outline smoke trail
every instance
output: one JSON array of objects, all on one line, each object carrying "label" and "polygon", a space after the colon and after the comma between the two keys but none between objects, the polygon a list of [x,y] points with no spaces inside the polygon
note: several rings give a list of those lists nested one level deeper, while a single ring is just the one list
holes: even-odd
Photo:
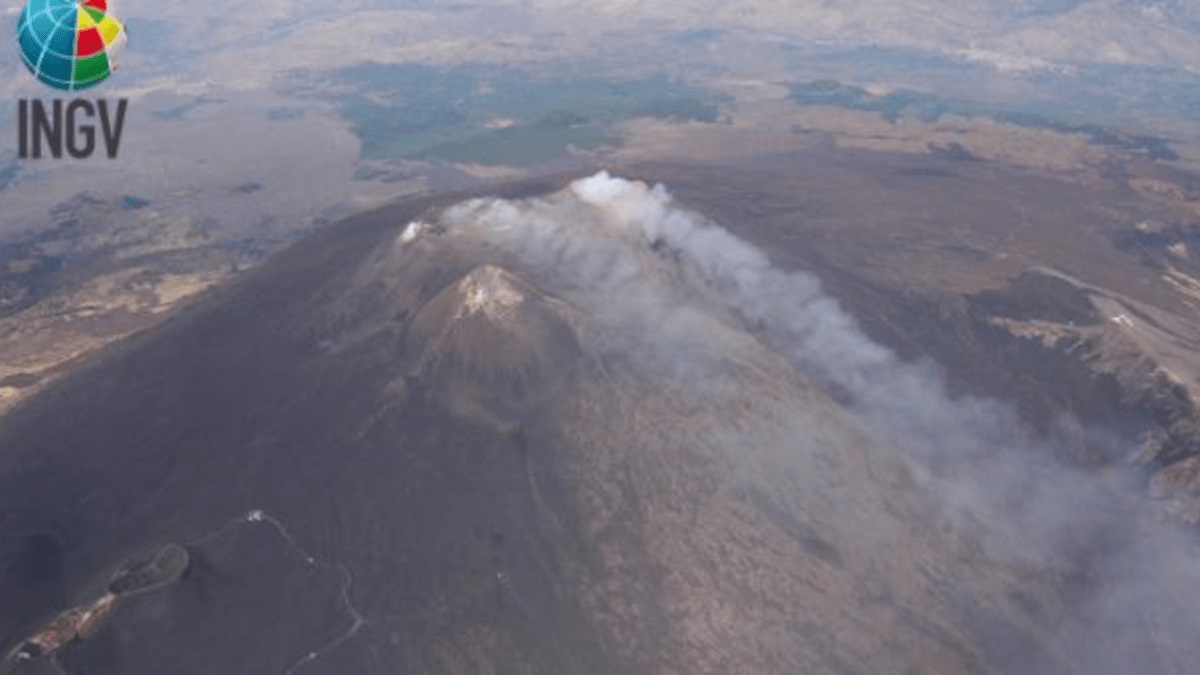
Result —
[{"label": "smoke trail", "polygon": [[[581,289],[595,311],[653,318],[658,331],[671,331],[695,303],[678,302],[688,289],[670,285],[672,273],[692,274],[746,325],[756,327],[799,366],[851,400],[855,408],[916,450],[933,457],[951,450],[956,457],[990,453],[1001,439],[1011,445],[1017,424],[1011,412],[995,402],[973,398],[951,399],[933,365],[903,363],[889,350],[871,341],[811,275],[774,269],[764,254],[717,225],[675,206],[665,188],[613,178],[604,172],[572,183],[563,193],[518,204],[495,200],[473,200],[448,211],[443,218],[458,231],[471,233],[514,253],[521,263],[555,279],[553,286]],[[674,258],[664,266],[663,256]]]},{"label": "smoke trail", "polygon": [[[890,446],[905,449],[952,513],[966,514],[959,526],[974,526],[989,556],[1013,564],[1081,569],[1091,593],[1081,603],[1084,622],[1059,638],[1076,663],[1095,672],[1123,673],[1147,651],[1192,653],[1178,634],[1193,638],[1200,621],[1200,603],[1188,605],[1200,585],[1192,550],[1180,538],[1155,526],[1138,508],[1114,506],[1114,491],[1094,477],[1056,462],[1049,441],[1034,439],[1008,407],[987,399],[950,396],[935,365],[905,362],[869,339],[812,275],[775,269],[763,253],[720,226],[676,205],[665,188],[616,178],[601,172],[548,197],[514,202],[478,198],[451,208],[440,218],[449,231],[514,256],[524,269],[599,317],[599,323],[624,327],[631,336],[653,333],[660,357],[684,369],[696,366],[707,326],[725,313],[749,328],[836,394]],[[1148,623],[1156,627],[1154,645],[1142,640]]]}]

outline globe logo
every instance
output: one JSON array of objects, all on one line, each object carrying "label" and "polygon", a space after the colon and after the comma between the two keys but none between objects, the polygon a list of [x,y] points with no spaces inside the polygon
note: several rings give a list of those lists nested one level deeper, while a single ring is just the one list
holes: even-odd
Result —
[{"label": "globe logo", "polygon": [[37,79],[52,87],[63,90],[79,90],[95,85],[108,77],[113,69],[112,53],[124,40],[123,26],[109,12],[107,0],[30,0],[20,17],[17,27],[17,39],[24,62]]}]

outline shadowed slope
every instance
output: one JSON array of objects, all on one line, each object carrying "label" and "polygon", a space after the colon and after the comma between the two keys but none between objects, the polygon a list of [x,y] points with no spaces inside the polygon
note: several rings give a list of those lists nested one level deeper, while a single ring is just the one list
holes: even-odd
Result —
[{"label": "shadowed slope", "polygon": [[529,203],[420,201],[359,216],[304,242],[160,329],[127,342],[7,417],[0,429],[0,593],[5,599],[0,636],[12,644],[47,617],[87,597],[118,562],[163,540],[182,543],[191,557],[189,572],[165,593],[145,593],[70,655],[83,671],[109,672],[336,673],[669,673],[1070,672],[1071,660],[1054,638],[1071,620],[1054,571],[1024,568],[984,552],[972,522],[946,508],[898,453],[871,439],[844,408],[757,336],[677,252],[630,226],[622,207],[585,199],[622,186],[604,178]]}]

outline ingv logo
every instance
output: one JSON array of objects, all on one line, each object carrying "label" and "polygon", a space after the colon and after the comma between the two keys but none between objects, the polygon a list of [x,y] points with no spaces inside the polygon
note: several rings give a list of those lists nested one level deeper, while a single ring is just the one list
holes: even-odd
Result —
[{"label": "ingv logo", "polygon": [[[95,85],[108,78],[115,68],[113,55],[125,40],[125,29],[113,15],[106,0],[30,0],[17,23],[17,41],[23,61],[34,76],[43,83],[59,90],[81,90]],[[90,157],[96,148],[96,127],[90,121],[98,112],[101,132],[108,158],[116,158],[127,105],[127,99],[119,99],[114,109],[110,109],[108,100],[53,100],[48,110],[45,101],[21,99],[18,103],[18,153],[20,158],[41,158],[43,142],[53,158],[62,158],[64,146],[69,156],[78,159]]]}]

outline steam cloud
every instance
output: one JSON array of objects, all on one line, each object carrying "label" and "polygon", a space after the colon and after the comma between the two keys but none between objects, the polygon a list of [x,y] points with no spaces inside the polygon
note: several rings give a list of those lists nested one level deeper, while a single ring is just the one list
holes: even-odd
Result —
[{"label": "steam cloud", "polygon": [[1114,489],[1094,476],[1058,463],[1051,441],[1034,438],[1004,404],[978,398],[950,396],[934,365],[904,362],[887,349],[871,341],[811,275],[775,269],[764,254],[725,229],[677,206],[665,188],[616,178],[601,172],[548,197],[518,201],[476,199],[451,208],[440,217],[451,233],[476,238],[517,258],[525,269],[593,301],[587,309],[603,314],[600,320],[644,332],[650,324],[666,345],[663,355],[683,369],[689,367],[688,347],[702,338],[706,302],[736,319],[837,395],[885,444],[902,449],[943,499],[948,512],[967,515],[958,524],[975,527],[988,555],[1003,562],[1072,569],[1088,579],[1083,628],[1065,633],[1060,640],[1081,671],[1103,673],[1144,672],[1152,649],[1167,663],[1175,653],[1185,673],[1200,631],[1200,566],[1192,546],[1134,506],[1114,507]]}]

